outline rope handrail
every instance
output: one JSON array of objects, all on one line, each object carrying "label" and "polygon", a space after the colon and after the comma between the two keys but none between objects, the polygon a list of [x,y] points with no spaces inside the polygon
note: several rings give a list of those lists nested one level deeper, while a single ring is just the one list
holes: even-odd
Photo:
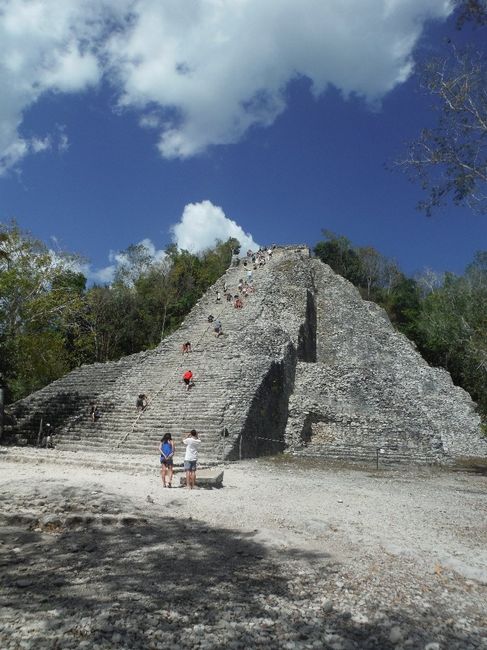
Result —
[{"label": "rope handrail", "polygon": [[[172,371],[169,371],[167,381],[150,397],[148,399],[146,407],[138,413],[132,425],[131,429],[124,434],[117,443],[117,448],[124,443],[129,436],[134,432],[137,425],[142,416],[149,408],[152,403],[168,385],[172,377]],[[212,327],[214,320],[211,324],[210,322],[201,335],[196,341],[195,345],[190,347],[197,349],[200,344],[206,336],[208,332]],[[223,307],[217,315],[215,320],[219,319],[224,313],[231,302],[225,300]],[[181,361],[174,370],[176,372],[180,372],[184,365]]]},{"label": "rope handrail", "polygon": [[[117,448],[124,443],[129,436],[135,431],[135,428],[142,416],[149,408],[154,401],[168,385],[171,380],[171,372],[170,372],[166,381],[148,400],[146,407],[138,413],[132,425],[131,429],[124,434],[117,443]],[[206,336],[208,332],[212,327],[213,322],[208,324],[208,325],[199,338],[198,338],[194,347],[197,349],[200,344]],[[215,320],[220,318],[233,302],[231,301],[224,300],[223,307],[217,315]],[[173,370],[180,372],[184,365],[182,362]],[[254,289],[251,293],[251,296],[255,291],[255,286],[252,281]],[[246,298],[250,298],[248,294]],[[239,267],[235,267],[236,270]]]}]

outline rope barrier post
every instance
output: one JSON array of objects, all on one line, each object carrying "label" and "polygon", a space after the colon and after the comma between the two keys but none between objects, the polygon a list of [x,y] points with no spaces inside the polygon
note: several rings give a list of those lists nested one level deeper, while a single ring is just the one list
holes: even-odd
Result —
[{"label": "rope barrier post", "polygon": [[37,447],[41,446],[40,445],[41,438],[43,427],[43,420],[42,416],[41,416],[39,428],[37,442]]},{"label": "rope barrier post", "polygon": [[376,448],[376,468],[378,471],[379,467],[379,455],[385,453],[385,449],[383,448]]},{"label": "rope barrier post", "polygon": [[4,390],[1,386],[0,389],[0,441],[2,440],[4,432]]}]

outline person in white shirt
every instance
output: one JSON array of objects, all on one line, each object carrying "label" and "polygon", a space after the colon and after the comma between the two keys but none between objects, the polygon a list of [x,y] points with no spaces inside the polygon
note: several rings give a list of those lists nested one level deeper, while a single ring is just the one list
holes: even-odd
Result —
[{"label": "person in white shirt", "polygon": [[186,447],[184,462],[184,467],[186,475],[186,485],[190,490],[195,486],[196,476],[196,468],[198,456],[198,448],[201,442],[198,436],[197,431],[193,429],[187,438],[183,439],[183,443]]}]

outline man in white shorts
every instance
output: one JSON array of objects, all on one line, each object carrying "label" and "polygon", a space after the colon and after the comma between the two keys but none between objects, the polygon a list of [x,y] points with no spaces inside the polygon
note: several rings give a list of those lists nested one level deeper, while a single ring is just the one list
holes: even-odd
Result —
[{"label": "man in white shorts", "polygon": [[198,456],[198,448],[201,442],[196,431],[193,428],[187,438],[183,439],[183,443],[186,447],[184,462],[184,467],[186,475],[186,485],[190,490],[195,486],[196,474],[196,468]]}]

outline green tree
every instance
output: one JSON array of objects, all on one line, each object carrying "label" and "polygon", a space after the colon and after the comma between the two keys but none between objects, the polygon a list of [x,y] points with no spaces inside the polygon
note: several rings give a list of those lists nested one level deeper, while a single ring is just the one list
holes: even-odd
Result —
[{"label": "green tree", "polygon": [[150,250],[142,243],[137,244],[132,244],[126,249],[118,253],[117,258],[118,264],[113,284],[120,284],[132,286],[137,279],[143,274],[148,272],[153,265],[155,261],[154,257]]},{"label": "green tree", "polygon": [[398,267],[397,263],[381,254],[374,248],[369,246],[354,249],[360,262],[361,271],[361,283],[360,287],[365,290],[365,297],[382,303],[386,297],[402,279],[402,275]]},{"label": "green tree", "polygon": [[13,222],[0,225],[0,369],[3,383],[7,386],[8,398],[18,398],[56,378],[71,366],[67,341],[70,325],[82,306],[85,278],[73,269],[77,261],[73,256],[62,253],[52,254],[44,244],[23,231]]},{"label": "green tree", "polygon": [[478,403],[483,417],[487,422],[487,252],[482,252],[477,254],[463,276],[445,275],[443,284],[427,294],[422,303],[417,325],[419,348],[430,363],[444,367],[450,371],[455,382],[467,390]]},{"label": "green tree", "polygon": [[234,240],[229,240],[197,255],[179,249],[174,245],[169,246],[163,258],[155,259],[144,245],[132,246],[118,254],[118,259],[122,260],[123,269],[116,273],[113,284],[109,287],[93,287],[87,291],[87,306],[82,325],[82,349],[86,357],[99,361],[116,359],[123,355],[157,346],[163,338],[175,330],[201,296],[222,274],[230,263],[232,247],[239,243]]},{"label": "green tree", "polygon": [[457,26],[460,30],[467,21],[477,25],[482,26],[487,25],[487,0],[456,0],[457,10]]},{"label": "green tree", "polygon": [[144,244],[132,245],[117,255],[118,267],[113,283],[107,286],[93,286],[86,290],[86,278],[77,271],[81,261],[75,256],[51,251],[41,242],[11,223],[0,225],[0,379],[8,388],[7,400],[18,399],[59,377],[81,363],[102,362],[118,359],[122,356],[157,346],[162,338],[176,329],[199,298],[222,274],[230,264],[232,247],[238,246],[238,240],[231,239],[197,255],[170,246],[164,256],[157,256]]},{"label": "green tree", "polygon": [[421,307],[420,292],[418,285],[416,281],[401,274],[397,280],[392,290],[381,304],[386,310],[396,328],[412,340],[417,341],[417,323]]},{"label": "green tree", "polygon": [[359,257],[353,248],[350,241],[346,237],[337,235],[331,231],[327,230],[321,230],[325,240],[320,241],[315,245],[314,250],[315,255],[323,262],[327,264],[337,273],[341,275],[357,286],[364,286],[365,282],[364,271]]}]

